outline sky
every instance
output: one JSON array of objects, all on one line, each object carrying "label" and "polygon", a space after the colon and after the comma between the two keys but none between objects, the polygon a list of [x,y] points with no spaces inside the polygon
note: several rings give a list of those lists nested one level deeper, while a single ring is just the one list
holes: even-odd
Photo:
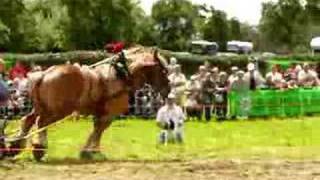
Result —
[{"label": "sky", "polygon": [[[246,22],[252,25],[256,25],[258,24],[261,17],[262,2],[271,1],[269,0],[192,0],[193,3],[212,5],[213,6],[217,9],[222,10],[226,12],[228,16],[228,18],[236,17],[238,19],[242,22]],[[148,15],[151,14],[152,4],[158,0],[140,0],[140,2],[143,8]],[[271,0],[274,1],[276,0]]]}]

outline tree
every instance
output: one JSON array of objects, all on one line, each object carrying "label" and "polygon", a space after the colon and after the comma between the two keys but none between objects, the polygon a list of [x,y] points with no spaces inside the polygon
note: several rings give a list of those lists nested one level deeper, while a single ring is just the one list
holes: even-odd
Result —
[{"label": "tree", "polygon": [[226,13],[222,11],[218,10],[216,10],[212,7],[211,6],[210,12],[211,14],[208,20],[203,29],[203,33],[204,39],[217,42],[219,45],[219,49],[223,51],[227,50],[226,49],[226,45],[228,40],[228,36],[229,28]]},{"label": "tree", "polygon": [[159,46],[165,49],[174,50],[185,50],[187,46],[187,42],[191,40],[196,31],[195,30],[195,20],[198,16],[198,12],[197,7],[192,4],[189,0],[158,0],[154,5],[152,9],[152,17],[155,23],[155,26],[158,33],[157,38],[158,36],[158,42],[157,42]]},{"label": "tree", "polygon": [[115,1],[97,0],[61,0],[62,4],[66,6],[70,20],[66,27],[67,40],[70,49],[98,49],[103,47],[103,45],[107,42],[119,40],[127,41],[131,42],[135,36],[137,23],[137,16],[141,11],[137,9],[137,3],[132,0],[119,0]]},{"label": "tree", "polygon": [[241,34],[241,24],[236,18],[232,18],[229,22],[230,26],[230,32],[229,36],[230,35],[229,39],[232,40],[240,40],[242,39]]},{"label": "tree", "polygon": [[261,35],[261,39],[264,44],[264,50],[279,50],[287,52],[293,51],[297,47],[307,46],[309,40],[308,38],[308,28],[304,28],[308,26],[308,22],[304,8],[300,2],[300,0],[279,0],[278,3],[269,2],[263,4],[262,17],[259,27]]},{"label": "tree", "polygon": [[10,39],[10,30],[5,24],[4,25],[0,19],[0,50],[2,49],[3,50],[1,47],[5,47],[6,44],[9,43]]}]

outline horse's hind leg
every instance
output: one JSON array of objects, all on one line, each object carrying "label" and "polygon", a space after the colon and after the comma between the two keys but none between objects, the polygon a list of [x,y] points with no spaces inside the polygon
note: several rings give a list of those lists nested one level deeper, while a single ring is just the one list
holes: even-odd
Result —
[{"label": "horse's hind leg", "polygon": [[29,132],[32,127],[35,123],[38,116],[36,115],[34,111],[31,112],[31,113],[24,117],[23,116],[21,128],[19,133],[11,143],[6,154],[8,156],[15,156],[21,152],[21,150],[25,148],[26,146],[26,139],[25,137]]},{"label": "horse's hind leg", "polygon": [[81,152],[80,157],[83,159],[92,159],[94,154],[99,154],[101,155],[100,149],[100,145],[101,137],[104,131],[110,126],[112,122],[109,116],[102,116],[101,118],[97,118],[94,123],[94,127],[93,131],[90,135],[88,139],[86,144]]},{"label": "horse's hind leg", "polygon": [[[47,131],[48,130],[44,130],[40,132],[39,133],[38,142],[32,144],[34,149],[33,148],[33,152],[32,152],[34,157],[37,161],[41,161],[44,156],[46,153],[47,148],[48,148]],[[37,128],[41,128],[43,127],[39,127]]]}]

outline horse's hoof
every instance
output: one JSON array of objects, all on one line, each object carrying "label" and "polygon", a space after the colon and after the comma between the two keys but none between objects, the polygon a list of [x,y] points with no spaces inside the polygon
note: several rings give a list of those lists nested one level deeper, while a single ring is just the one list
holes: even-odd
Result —
[{"label": "horse's hoof", "polygon": [[46,149],[47,149],[44,145],[38,144],[33,144],[33,149],[32,153],[34,158],[35,158],[36,161],[40,162],[45,155],[46,153]]},{"label": "horse's hoof", "polygon": [[7,148],[5,155],[8,157],[14,157],[19,154],[22,150],[22,143],[25,143],[21,140],[17,141],[15,141],[10,144],[9,148]]},{"label": "horse's hoof", "polygon": [[106,158],[106,156],[102,153],[98,151],[81,151],[80,156],[81,159],[84,160],[105,160]]}]

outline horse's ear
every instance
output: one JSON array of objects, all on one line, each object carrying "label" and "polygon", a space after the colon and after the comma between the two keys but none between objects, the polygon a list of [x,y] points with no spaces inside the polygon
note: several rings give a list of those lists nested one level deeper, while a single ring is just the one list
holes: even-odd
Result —
[{"label": "horse's ear", "polygon": [[154,59],[158,61],[160,61],[158,54],[159,51],[158,48],[155,48],[154,53]]}]

